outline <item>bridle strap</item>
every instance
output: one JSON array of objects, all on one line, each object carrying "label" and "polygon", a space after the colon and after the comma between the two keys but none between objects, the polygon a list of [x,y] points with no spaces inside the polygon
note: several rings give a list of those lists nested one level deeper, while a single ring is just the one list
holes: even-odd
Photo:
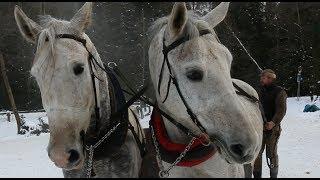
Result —
[{"label": "bridle strap", "polygon": [[[92,68],[92,64],[94,67],[94,62],[93,64],[92,59],[95,59],[91,52],[87,49],[86,43],[86,39],[81,38],[71,34],[59,34],[55,36],[57,37],[55,38],[63,38],[72,39],[81,43],[86,49],[89,55],[88,56],[88,60],[89,68],[91,76],[93,87],[95,103],[95,115],[97,119],[100,119],[100,110],[98,106],[97,89],[96,91],[95,78],[96,77],[95,75]],[[98,132],[97,126],[98,127],[97,123],[95,122],[93,126],[96,126],[93,128],[97,131],[94,132]],[[99,64],[98,62],[97,64]]]},{"label": "bridle strap", "polygon": [[[63,38],[72,39],[79,42],[83,44],[83,45],[87,50],[86,44],[86,40],[82,38],[80,38],[74,35],[70,34],[59,34],[55,36],[57,37],[55,38]],[[89,54],[92,54],[89,52],[88,50]]]},{"label": "bridle strap", "polygon": [[[163,77],[163,71],[165,62],[166,63],[169,73],[169,79],[168,81],[166,94],[164,100],[162,100],[162,104],[163,103],[167,100],[170,88],[171,82],[172,81],[176,88],[181,100],[182,100],[184,105],[186,108],[187,112],[191,119],[196,125],[203,133],[207,134],[206,130],[202,125],[196,116],[192,111],[190,107],[183,96],[177,80],[175,76],[169,61],[168,58],[168,53],[172,50],[184,43],[190,40],[190,36],[184,36],[175,41],[168,46],[165,45],[165,38],[163,38],[163,50],[162,50],[164,57],[164,59],[162,63],[158,82],[158,92],[160,96],[160,89]],[[207,29],[203,30],[199,30],[199,36],[202,36],[211,33],[211,31]],[[179,126],[176,126],[180,129],[182,124],[178,123],[180,124]],[[183,129],[187,129],[185,126]],[[177,123],[173,123],[176,125]],[[173,120],[172,118],[171,121]]]},{"label": "bridle strap", "polygon": [[259,101],[260,100],[255,97],[251,95],[250,95],[236,84],[236,83],[233,82],[233,86],[239,91],[236,91],[237,94],[244,96],[251,100],[251,101],[256,103],[259,102]]},{"label": "bridle strap", "polygon": [[241,95],[246,97],[254,103],[258,103],[262,118],[263,118],[263,122],[267,122],[264,112],[263,106],[262,105],[260,101],[255,97],[249,94],[241,88],[235,83],[233,81],[233,86],[235,87],[237,91],[235,92],[239,95]]},{"label": "bridle strap", "polygon": [[[169,58],[167,57],[169,52],[182,44],[190,40],[190,37],[188,36],[184,36],[175,41],[171,44],[168,46],[165,45],[165,40],[163,37],[163,49],[162,51],[164,55],[164,58]],[[163,61],[161,67],[158,83],[158,92],[160,95],[160,89],[163,77],[163,72],[165,61]],[[207,29],[203,30],[200,30],[199,32],[199,36],[202,36],[211,33],[211,31]],[[161,102],[164,103],[166,100],[168,95],[171,82],[171,78],[169,78],[168,83],[165,99]],[[171,75],[171,72],[170,73]]]}]

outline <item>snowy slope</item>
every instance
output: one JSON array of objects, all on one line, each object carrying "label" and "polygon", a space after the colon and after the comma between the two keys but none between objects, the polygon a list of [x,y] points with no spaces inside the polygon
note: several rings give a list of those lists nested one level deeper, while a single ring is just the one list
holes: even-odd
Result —
[{"label": "snowy slope", "polygon": [[[304,106],[309,102],[309,98],[304,98],[298,102],[295,98],[288,98],[288,106],[287,113],[282,124],[282,133],[280,138],[278,147],[280,167],[279,172],[279,177],[320,177],[320,127],[320,111],[311,113],[302,113]],[[57,169],[47,156],[46,148],[50,134],[42,134],[38,136],[28,134],[24,135],[16,135],[16,124],[12,115],[12,122],[6,122],[6,115],[0,115],[0,177],[63,177],[62,172],[58,167]],[[36,126],[39,117],[41,117],[46,121],[45,113],[24,113],[26,123],[31,126]],[[264,162],[263,173],[263,177],[268,177],[268,168],[266,164],[264,154],[263,158]],[[141,120],[143,127],[148,126],[149,115]],[[320,102],[316,103],[320,108]]]}]

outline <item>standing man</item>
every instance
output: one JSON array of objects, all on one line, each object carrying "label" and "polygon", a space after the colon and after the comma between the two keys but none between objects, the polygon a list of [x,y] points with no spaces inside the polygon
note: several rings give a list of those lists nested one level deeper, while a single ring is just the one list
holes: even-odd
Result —
[{"label": "standing man", "polygon": [[266,122],[264,123],[263,140],[261,149],[257,158],[255,161],[254,166],[253,172],[254,178],[261,178],[262,172],[262,154],[266,146],[267,163],[270,169],[270,178],[277,178],[278,170],[278,162],[277,145],[281,130],[280,124],[286,112],[286,102],[287,94],[283,88],[275,84],[276,76],[275,72],[270,69],[266,69],[261,72],[260,81],[260,86],[258,91],[259,97],[263,107]]}]

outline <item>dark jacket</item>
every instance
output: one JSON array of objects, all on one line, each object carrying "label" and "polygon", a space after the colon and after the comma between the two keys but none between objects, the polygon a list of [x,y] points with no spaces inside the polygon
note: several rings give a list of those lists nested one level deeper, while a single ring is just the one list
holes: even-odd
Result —
[{"label": "dark jacket", "polygon": [[280,123],[285,115],[286,111],[286,101],[287,95],[285,91],[282,87],[272,84],[268,86],[260,86],[259,91],[258,89],[259,98],[262,104],[264,111],[265,116],[267,121],[273,121],[277,127]]}]

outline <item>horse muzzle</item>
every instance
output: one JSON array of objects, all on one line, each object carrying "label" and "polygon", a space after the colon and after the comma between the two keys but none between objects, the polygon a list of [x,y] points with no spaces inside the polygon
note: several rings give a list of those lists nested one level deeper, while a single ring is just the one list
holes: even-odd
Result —
[{"label": "horse muzzle", "polygon": [[80,169],[83,165],[83,161],[84,161],[82,157],[81,152],[74,149],[71,149],[67,151],[55,150],[48,151],[48,155],[49,157],[54,163],[57,167],[68,170],[75,169]]},{"label": "horse muzzle", "polygon": [[233,163],[242,164],[252,162],[254,159],[255,148],[254,148],[246,143],[237,142],[233,143],[227,143],[220,138],[219,138],[216,136],[212,137],[211,135],[210,140],[213,142],[218,146],[218,151],[225,159],[229,164],[235,164]]}]

